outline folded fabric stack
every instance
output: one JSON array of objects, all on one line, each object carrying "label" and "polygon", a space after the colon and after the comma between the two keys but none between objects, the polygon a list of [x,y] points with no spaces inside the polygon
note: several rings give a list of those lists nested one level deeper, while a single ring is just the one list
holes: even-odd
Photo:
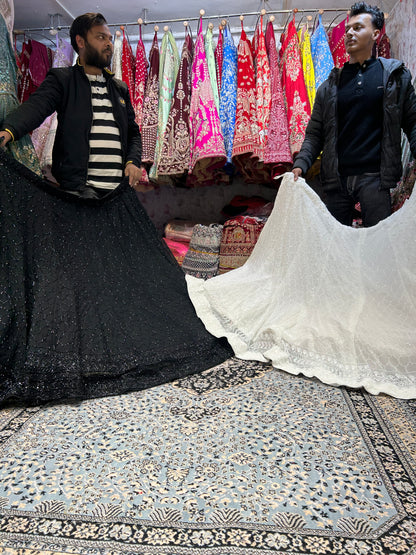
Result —
[{"label": "folded fabric stack", "polygon": [[234,269],[242,266],[249,257],[265,224],[265,219],[257,217],[245,216],[240,215],[225,222],[220,246],[219,267],[218,273],[222,274]]},{"label": "folded fabric stack", "polygon": [[219,224],[214,223],[209,225],[198,224],[194,226],[189,248],[184,259],[182,266],[185,273],[199,278],[206,279],[211,278],[218,274],[219,260],[219,255],[223,226]]},{"label": "folded fabric stack", "polygon": [[195,225],[195,222],[185,220],[175,219],[167,223],[164,230],[164,239],[166,243],[179,265],[182,265],[185,256],[189,248],[189,244],[192,236],[193,229]]}]

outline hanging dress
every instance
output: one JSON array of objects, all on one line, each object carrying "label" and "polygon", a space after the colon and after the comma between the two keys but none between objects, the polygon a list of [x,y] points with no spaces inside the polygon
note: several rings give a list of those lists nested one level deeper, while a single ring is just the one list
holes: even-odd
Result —
[{"label": "hanging dress", "polygon": [[135,120],[141,130],[142,123],[143,106],[147,75],[147,71],[148,63],[146,57],[145,47],[142,38],[142,28],[140,24],[139,29],[140,34],[136,50],[135,80],[134,87],[133,106],[135,113]]},{"label": "hanging dress", "polygon": [[223,56],[223,27],[221,24],[219,27],[219,33],[217,43],[214,54],[215,54],[216,70],[217,81],[218,91],[218,95],[220,95],[221,87],[222,74]]},{"label": "hanging dress", "polygon": [[3,17],[10,36],[10,44],[14,45],[13,44],[14,12],[14,0],[0,0],[0,13]]},{"label": "hanging dress", "polygon": [[218,86],[217,79],[217,71],[215,57],[213,41],[213,33],[212,28],[210,23],[206,31],[205,38],[205,50],[207,61],[208,68],[211,84],[213,91],[215,103],[218,112],[219,114],[219,104],[220,90]]},{"label": "hanging dress", "polygon": [[112,71],[117,79],[122,80],[122,66],[123,44],[123,40],[119,31],[117,31],[114,38],[113,52],[112,63]]},{"label": "hanging dress", "polygon": [[264,162],[271,165],[271,177],[273,178],[288,170],[292,164],[292,157],[290,149],[287,115],[285,110],[283,94],[278,63],[278,57],[277,53],[273,23],[269,21],[266,28],[266,45],[269,57],[271,90],[271,103],[267,142],[264,149]]},{"label": "hanging dress", "polygon": [[159,83],[159,62],[160,58],[157,34],[156,30],[149,54],[149,63],[150,67],[146,85],[143,107],[143,115],[141,132],[143,153],[142,154],[142,162],[150,164],[153,164],[155,156],[155,151],[157,135],[158,119]]},{"label": "hanging dress", "polygon": [[[34,130],[32,134],[32,141],[37,152],[43,174],[50,180],[55,181],[51,173],[53,145],[55,140],[57,125],[57,112],[47,117],[40,127]],[[71,66],[73,61],[74,51],[71,44],[60,38],[57,33],[57,47],[55,51],[52,68],[66,67]]]},{"label": "hanging dress", "polygon": [[149,173],[149,177],[157,180],[158,172],[158,165],[160,161],[160,151],[166,126],[168,119],[175,85],[180,62],[179,55],[175,40],[171,32],[168,29],[163,36],[160,53],[159,72],[159,89],[158,112],[158,123],[154,162]]},{"label": "hanging dress", "polygon": [[256,64],[256,116],[259,136],[254,153],[260,162],[264,162],[264,150],[267,143],[269,122],[270,121],[271,99],[270,65],[269,64],[265,39],[263,29],[263,16],[261,16],[259,24],[257,28],[256,37],[257,35]]},{"label": "hanging dress", "polygon": [[219,112],[224,141],[225,149],[227,158],[227,162],[231,164],[232,160],[233,142],[236,114],[237,92],[237,51],[229,28],[227,25],[224,30],[223,60],[220,99],[220,108]]},{"label": "hanging dress", "polygon": [[[2,126],[4,121],[9,113],[19,106],[16,84],[17,76],[17,69],[16,60],[10,39],[10,35],[4,19],[0,14],[0,49],[1,53],[0,60],[0,126]],[[9,141],[6,147],[17,160],[32,170],[40,175],[41,172],[38,158],[29,135],[26,135],[17,141]],[[10,186],[5,181],[1,186]],[[3,210],[0,204],[0,212]]]},{"label": "hanging dress", "polygon": [[216,183],[216,170],[224,166],[226,158],[224,143],[219,116],[216,107],[209,75],[205,51],[202,27],[202,18],[200,18],[198,35],[195,46],[195,51],[192,69],[192,86],[190,110],[190,171],[187,182],[188,186],[205,185]]},{"label": "hanging dress", "polygon": [[188,171],[190,162],[190,143],[189,120],[191,81],[191,71],[193,52],[193,42],[187,30],[182,50],[181,60],[174,90],[171,108],[166,126],[160,151],[160,156],[158,168],[159,175],[169,175],[179,176]]},{"label": "hanging dress", "polygon": [[99,200],[83,200],[48,184],[0,149],[0,205],[2,209],[0,232],[2,243],[0,270],[0,404],[8,401],[35,404],[62,399],[80,399],[120,394],[161,384],[215,366],[232,355],[228,345],[211,336],[197,317],[188,296],[183,272],[164,243],[125,178],[115,190]]},{"label": "hanging dress", "polygon": [[316,90],[315,75],[312,57],[310,37],[307,26],[306,24],[298,33],[303,72],[311,111],[312,113],[315,98]]},{"label": "hanging dress", "polygon": [[[295,183],[293,174],[289,172],[284,177],[276,198],[275,206],[248,260],[241,268],[206,281],[187,276],[188,289],[197,312],[210,332],[219,337],[226,335],[238,358],[272,363],[274,367],[294,374],[315,377],[328,384],[364,388],[372,394],[384,393],[403,398],[416,398],[416,278],[416,240],[409,241],[416,233],[416,197],[414,193],[400,210],[373,227],[357,229],[342,225],[332,217],[318,196],[301,177]],[[386,245],[394,245],[394,256],[386,256]]]},{"label": "hanging dress", "polygon": [[382,29],[378,37],[374,46],[374,50],[373,55],[376,57],[383,57],[388,59],[391,58],[391,49],[390,40],[386,33],[385,24],[384,24]]},{"label": "hanging dress", "polygon": [[135,61],[131,46],[125,32],[124,27],[122,30],[123,35],[122,52],[122,79],[127,85],[129,90],[130,96],[131,101],[133,102],[134,90],[134,77]]},{"label": "hanging dress", "polygon": [[258,129],[256,115],[256,92],[255,88],[256,84],[254,67],[250,43],[244,30],[242,21],[242,28],[240,40],[238,46],[237,79],[237,94],[236,117],[232,159],[234,164],[238,170],[243,176],[247,176],[245,171],[250,158],[254,151],[256,142],[258,139]]},{"label": "hanging dress", "polygon": [[299,43],[293,18],[289,23],[286,32],[282,37],[281,55],[280,58],[282,78],[282,85],[285,101],[288,122],[291,152],[293,156],[299,152],[304,139],[306,128],[310,118],[310,106],[303,74]]},{"label": "hanging dress", "polygon": [[328,39],[324,26],[322,23],[322,17],[320,14],[318,25],[312,35],[311,40],[311,49],[314,68],[316,89],[326,80],[330,72],[334,66],[334,62],[331,51],[329,46]]},{"label": "hanging dress", "polygon": [[349,56],[346,51],[345,44],[345,31],[346,19],[342,21],[332,29],[329,39],[329,44],[335,66],[338,68],[342,68],[345,63],[349,60]]}]

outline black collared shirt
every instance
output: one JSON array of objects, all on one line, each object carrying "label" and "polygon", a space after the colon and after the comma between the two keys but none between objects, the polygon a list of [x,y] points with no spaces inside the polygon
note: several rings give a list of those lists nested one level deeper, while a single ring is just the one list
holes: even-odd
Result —
[{"label": "black collared shirt", "polygon": [[378,172],[380,168],[382,127],[383,121],[383,69],[381,64],[376,58],[370,58],[361,65],[357,63],[353,64],[347,63],[343,66],[338,87],[338,159],[339,173],[346,176],[351,175],[357,175],[368,172]]}]

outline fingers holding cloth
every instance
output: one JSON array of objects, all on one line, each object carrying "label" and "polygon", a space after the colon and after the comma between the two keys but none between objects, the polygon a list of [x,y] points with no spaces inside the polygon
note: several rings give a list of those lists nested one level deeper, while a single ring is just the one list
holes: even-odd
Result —
[{"label": "fingers holding cloth", "polygon": [[148,186],[149,181],[147,173],[145,167],[139,167],[131,163],[127,163],[125,170],[125,176],[129,178],[129,185],[135,189],[137,189],[140,185],[147,184]]}]

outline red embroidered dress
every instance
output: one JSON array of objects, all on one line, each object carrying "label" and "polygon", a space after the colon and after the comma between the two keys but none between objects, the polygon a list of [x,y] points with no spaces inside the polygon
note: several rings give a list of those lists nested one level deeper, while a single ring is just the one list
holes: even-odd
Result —
[{"label": "red embroidered dress", "polygon": [[256,83],[251,47],[242,24],[242,28],[240,40],[238,46],[237,77],[237,100],[236,117],[232,156],[234,164],[241,170],[245,166],[244,155],[251,155],[254,151],[255,145],[258,138],[258,129],[256,117],[256,94],[255,87]]},{"label": "red embroidered dress", "polygon": [[333,28],[329,36],[329,40],[328,40],[330,48],[334,61],[335,67],[340,68],[349,60],[349,56],[346,51],[345,44],[345,30],[346,18]]},{"label": "red embroidered dress", "polygon": [[130,43],[125,33],[125,30],[123,29],[122,61],[122,79],[127,85],[129,89],[130,94],[130,98],[133,104],[134,90],[134,75],[135,61]]},{"label": "red embroidered dress", "polygon": [[148,63],[146,58],[146,54],[141,32],[142,32],[141,25],[140,26],[140,37],[137,44],[136,53],[135,78],[133,101],[136,118],[136,122],[141,129],[142,122],[144,98],[147,76],[147,71]]},{"label": "red embroidered dress", "polygon": [[267,141],[271,107],[271,88],[270,67],[267,52],[265,39],[263,31],[263,16],[261,16],[259,25],[256,31],[257,40],[256,57],[256,116],[258,128],[258,139],[254,151],[254,155],[262,162],[264,159],[264,151]]}]

